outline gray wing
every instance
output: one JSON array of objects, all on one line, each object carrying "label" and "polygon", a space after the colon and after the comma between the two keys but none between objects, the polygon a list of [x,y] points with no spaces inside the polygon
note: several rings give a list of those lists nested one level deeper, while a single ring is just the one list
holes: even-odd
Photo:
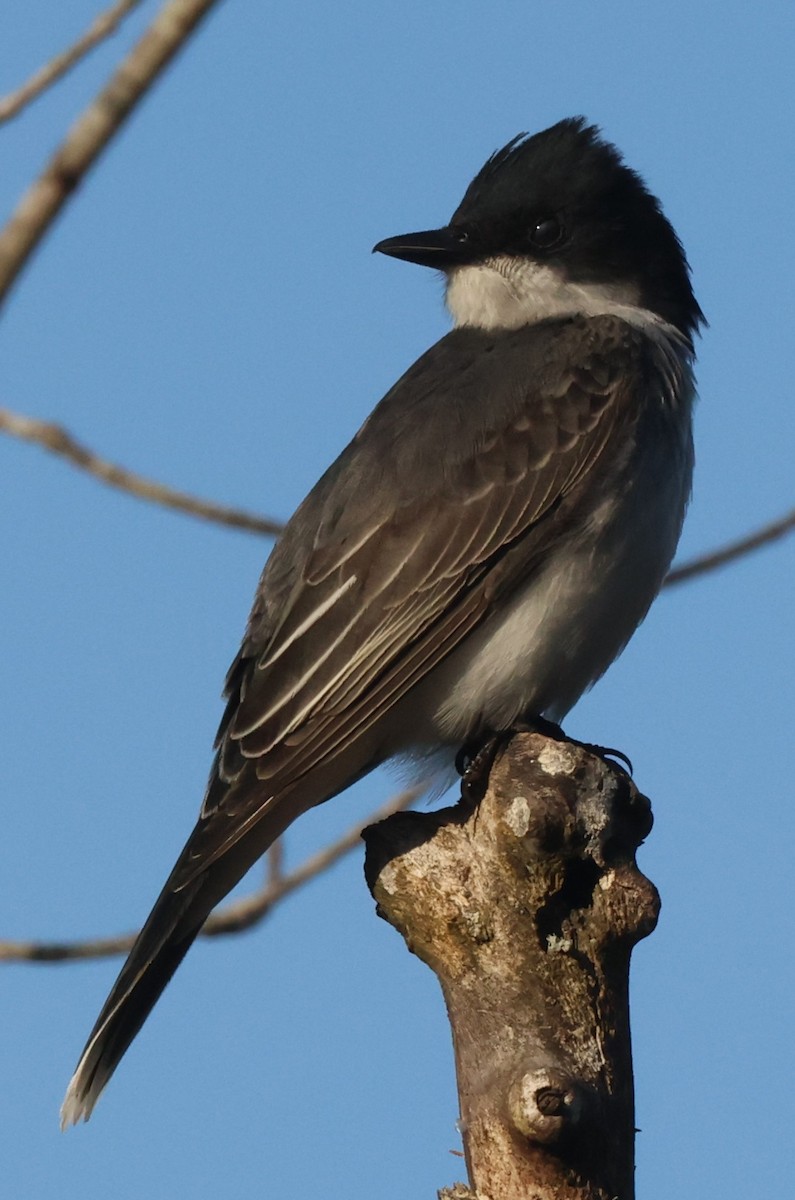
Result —
[{"label": "gray wing", "polygon": [[[577,521],[579,501],[612,463],[617,447],[630,444],[639,400],[657,373],[653,346],[643,333],[612,317],[563,319],[497,336],[474,330],[454,331],[434,347],[393,388],[292,518],[263,575],[239,656],[229,672],[226,696],[229,699],[217,740],[217,758],[180,887],[223,854],[310,771],[322,770],[385,715],[486,617],[497,600],[532,575],[549,544],[546,519],[554,511],[556,537],[561,535],[561,520]],[[602,451],[611,442],[611,464]]]}]

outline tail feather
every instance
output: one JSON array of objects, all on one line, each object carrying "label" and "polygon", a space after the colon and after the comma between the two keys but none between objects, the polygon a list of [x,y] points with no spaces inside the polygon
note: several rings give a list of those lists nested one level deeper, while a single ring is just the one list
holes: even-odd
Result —
[{"label": "tail feather", "polygon": [[[276,803],[262,810],[259,820],[239,840],[227,845],[220,857],[214,857],[205,843],[206,821],[201,819],[189,838],[126,961],[100,1013],[69,1084],[61,1110],[61,1129],[89,1118],[99,1096],[215,906],[231,890],[249,868],[283,832],[294,817],[319,798],[316,789],[309,789],[304,797],[290,795],[291,805]],[[218,834],[228,837],[225,822]]]},{"label": "tail feather", "polygon": [[206,875],[178,893],[167,884],[156,903],[100,1013],[69,1084],[61,1110],[61,1129],[88,1119],[103,1089],[199,932],[204,921],[219,897],[215,888],[208,888]]}]

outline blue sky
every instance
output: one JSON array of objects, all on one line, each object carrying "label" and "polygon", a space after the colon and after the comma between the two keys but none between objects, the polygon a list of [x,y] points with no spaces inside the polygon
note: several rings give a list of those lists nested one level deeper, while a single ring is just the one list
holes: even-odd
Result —
[{"label": "blue sky", "polygon": [[[285,518],[396,377],[447,327],[438,281],[422,270],[369,254],[378,238],[443,222],[486,155],[513,135],[579,112],[598,122],[659,195],[686,245],[709,326],[700,346],[696,489],[680,552],[687,557],[766,521],[793,505],[792,286],[795,270],[791,3],[685,3],[337,3],[298,0],[283,6],[228,2],[213,15],[88,179],[19,284],[0,324],[0,405],[63,423],[102,454],[183,488]],[[197,945],[122,1066],[88,1126],[61,1136],[56,1122],[62,1092],[118,962],[2,968],[0,1147],[7,1194],[31,1200],[306,1197],[406,1199],[461,1178],[449,1033],[435,980],[375,914],[356,856],[285,903],[255,934]],[[663,893],[660,928],[634,955],[632,997],[638,1116],[638,1191],[647,1200],[718,1194],[725,1200],[780,1193],[792,1172],[792,890],[793,541],[662,596],[622,659],[568,719],[572,734],[624,748],[657,815],[640,863]],[[0,439],[3,484],[0,745],[2,936],[71,938],[128,929],[144,917],[192,823],[204,788],[224,671],[235,652],[268,542],[196,522],[111,492],[32,447]],[[4,213],[153,11],[147,3],[116,39],[0,135],[0,208]],[[91,21],[92,3],[30,0],[0,13],[0,90],[8,91]],[[293,863],[388,796],[396,781],[385,773],[303,820],[287,841]]]}]

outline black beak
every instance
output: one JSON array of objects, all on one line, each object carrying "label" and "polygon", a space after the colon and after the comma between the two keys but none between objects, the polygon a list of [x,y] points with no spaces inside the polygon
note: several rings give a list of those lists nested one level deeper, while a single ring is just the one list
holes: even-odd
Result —
[{"label": "black beak", "polygon": [[373,247],[373,252],[379,252],[406,261],[441,270],[445,270],[471,260],[471,250],[467,237],[462,231],[445,227],[437,230],[412,233],[382,240]]}]

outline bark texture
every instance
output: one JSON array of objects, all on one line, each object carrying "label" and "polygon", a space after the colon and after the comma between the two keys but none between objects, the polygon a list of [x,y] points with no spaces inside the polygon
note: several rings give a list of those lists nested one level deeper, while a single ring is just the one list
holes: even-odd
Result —
[{"label": "bark texture", "polygon": [[656,890],[635,865],[635,850],[652,826],[649,803],[620,770],[578,745],[526,732],[515,736],[495,763],[482,799],[433,813],[401,813],[365,831],[367,879],[381,915],[400,931],[410,948],[438,974],[452,1026],[460,1102],[461,1126],[472,1193],[480,1200],[631,1200],[634,1194],[634,1111],[628,1005],[629,960],[632,946],[655,927],[659,904]]}]

